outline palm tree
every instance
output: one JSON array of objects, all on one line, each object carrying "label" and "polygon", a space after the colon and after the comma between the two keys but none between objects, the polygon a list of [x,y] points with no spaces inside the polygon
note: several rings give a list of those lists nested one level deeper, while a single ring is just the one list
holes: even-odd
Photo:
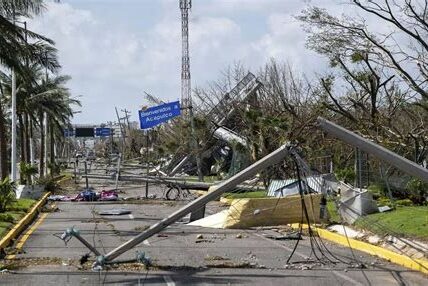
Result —
[{"label": "palm tree", "polygon": [[[21,140],[21,161],[28,162],[30,140],[33,127],[38,127],[40,131],[40,137],[41,141],[40,152],[39,172],[42,177],[44,169],[44,147],[47,141],[44,128],[43,119],[44,114],[47,114],[49,120],[51,144],[51,165],[55,165],[53,151],[54,137],[61,138],[63,133],[63,127],[68,127],[70,119],[73,115],[72,105],[80,106],[80,101],[70,97],[69,90],[64,86],[71,77],[62,75],[48,78],[45,75],[42,68],[38,65],[31,65],[26,72],[27,76],[31,74],[31,81],[27,80],[27,77],[17,76],[17,113],[19,121],[19,132]],[[0,82],[2,82],[3,92],[6,99],[10,99],[11,91],[11,77],[0,71]]]},{"label": "palm tree", "polygon": [[[51,156],[50,161],[52,171],[55,164],[53,149],[55,138],[62,138],[63,134],[63,128],[70,126],[70,120],[73,116],[72,105],[80,106],[80,101],[76,99],[71,98],[69,90],[65,87],[65,83],[71,78],[68,76],[56,76],[54,77],[46,78],[33,90],[33,94],[27,101],[28,109],[35,111],[34,118],[38,117],[38,120],[34,120],[39,123],[41,140],[41,150],[45,149],[43,144],[47,144],[47,138],[44,137],[43,114],[47,114],[49,121],[49,127]],[[45,167],[44,164],[44,152],[40,152],[40,166],[39,171],[41,176]]]},{"label": "palm tree", "polygon": [[[56,58],[55,51],[57,51],[53,48],[54,42],[43,36],[21,27],[14,22],[20,17],[29,17],[40,14],[44,9],[43,0],[0,0],[0,64],[10,68],[14,68],[18,71],[22,69],[24,59],[38,63],[52,71],[56,70],[60,67]],[[30,43],[28,39],[34,40]]]},{"label": "palm tree", "polygon": [[[57,59],[53,41],[43,36],[18,26],[15,21],[21,17],[29,17],[40,14],[44,8],[42,0],[0,0],[0,66],[12,69],[23,77],[26,77],[29,82],[32,76],[26,73],[28,64],[38,64],[54,72],[58,70],[60,66]],[[6,118],[2,106],[0,106],[0,130],[2,135],[0,141],[0,176],[4,177],[8,174],[6,145],[7,139],[5,135],[6,127]],[[25,116],[23,121],[27,122],[27,117]],[[23,124],[21,119],[21,129]],[[28,128],[28,123],[25,127]]]}]

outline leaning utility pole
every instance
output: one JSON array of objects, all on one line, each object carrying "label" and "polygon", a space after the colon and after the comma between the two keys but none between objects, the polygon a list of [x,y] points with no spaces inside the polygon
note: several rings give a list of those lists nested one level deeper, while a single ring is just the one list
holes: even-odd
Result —
[{"label": "leaning utility pole", "polygon": [[185,117],[185,121],[190,123],[190,136],[191,144],[192,148],[195,153],[196,160],[197,166],[197,171],[199,180],[202,181],[203,179],[201,168],[200,156],[197,152],[197,143],[195,135],[191,90],[190,60],[189,51],[189,31],[188,27],[189,11],[192,6],[191,0],[179,0],[179,6],[181,11],[182,43],[182,62],[181,83],[182,83],[181,90],[181,102]]}]

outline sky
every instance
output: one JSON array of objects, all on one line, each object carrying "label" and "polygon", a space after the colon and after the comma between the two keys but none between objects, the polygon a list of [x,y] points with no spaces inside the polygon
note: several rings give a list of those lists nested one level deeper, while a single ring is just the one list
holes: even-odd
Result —
[{"label": "sky", "polygon": [[[144,90],[166,101],[180,100],[181,74],[181,16],[177,0],[62,0],[61,3],[46,2],[46,12],[28,21],[29,29],[47,36],[55,41],[62,67],[61,73],[70,75],[72,79],[68,84],[72,94],[80,99],[83,105],[73,119],[73,123],[86,124],[96,124],[116,120],[115,108],[131,110],[131,120],[138,120],[138,109],[147,104],[144,98]],[[294,17],[303,9],[309,5],[322,6],[335,13],[342,13],[348,7],[335,0],[193,0],[189,26],[192,86],[203,87],[220,77],[222,71],[236,62],[240,62],[254,72],[272,58],[290,63],[296,71],[309,74],[322,71],[327,65],[327,61],[305,47],[305,35],[299,22]]]}]

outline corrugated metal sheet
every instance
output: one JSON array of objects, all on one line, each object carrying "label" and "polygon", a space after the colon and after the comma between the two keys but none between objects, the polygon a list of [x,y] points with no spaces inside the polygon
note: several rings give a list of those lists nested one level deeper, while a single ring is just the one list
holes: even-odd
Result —
[{"label": "corrugated metal sheet", "polygon": [[[299,192],[298,179],[287,179],[285,180],[272,180],[268,188],[268,192],[267,196],[275,197],[279,197],[298,194]],[[311,191],[317,193],[322,193],[323,191],[324,179],[320,176],[310,176],[312,177],[307,177],[303,179],[303,186],[305,189],[306,183]]]}]

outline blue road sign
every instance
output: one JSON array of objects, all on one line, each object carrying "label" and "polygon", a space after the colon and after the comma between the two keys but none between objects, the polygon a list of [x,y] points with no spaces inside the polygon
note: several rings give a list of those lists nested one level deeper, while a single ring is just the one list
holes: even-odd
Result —
[{"label": "blue road sign", "polygon": [[95,131],[95,136],[103,137],[107,137],[111,135],[111,128],[96,128]]},{"label": "blue road sign", "polygon": [[71,137],[75,136],[75,133],[73,129],[64,129],[64,137]]},{"label": "blue road sign", "polygon": [[151,107],[145,110],[139,110],[140,128],[143,129],[147,129],[155,126],[159,124],[167,121],[174,117],[179,116],[181,112],[180,109],[180,105],[179,101],[164,104],[157,106]]}]

